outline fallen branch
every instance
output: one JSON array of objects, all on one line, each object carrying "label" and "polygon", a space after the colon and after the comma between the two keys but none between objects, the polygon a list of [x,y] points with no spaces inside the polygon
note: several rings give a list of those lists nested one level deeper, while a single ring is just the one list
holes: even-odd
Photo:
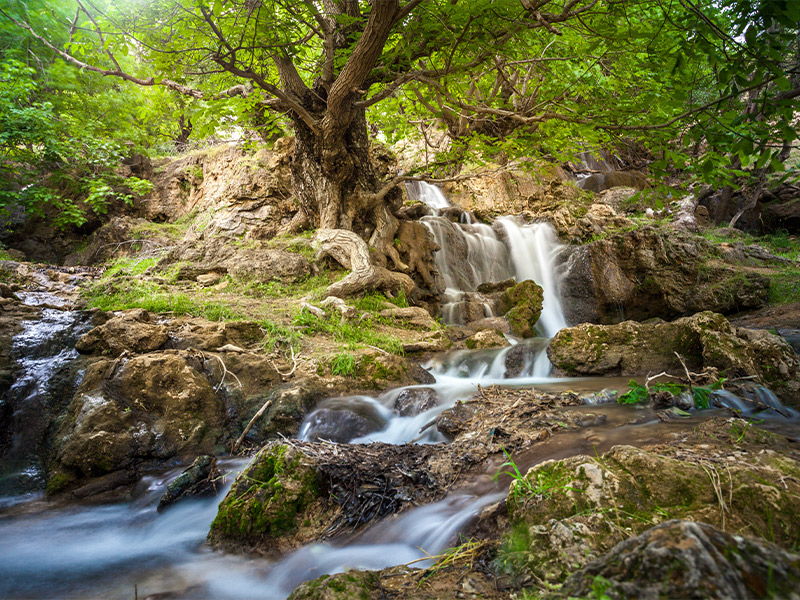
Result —
[{"label": "fallen branch", "polygon": [[268,410],[272,403],[272,399],[268,399],[251,419],[235,443],[232,449],[233,454],[237,453],[246,436],[249,432],[257,420]]}]

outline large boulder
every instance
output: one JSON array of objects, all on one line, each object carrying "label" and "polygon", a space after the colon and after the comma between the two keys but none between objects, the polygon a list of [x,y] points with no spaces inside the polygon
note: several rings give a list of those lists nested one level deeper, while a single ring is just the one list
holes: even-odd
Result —
[{"label": "large boulder", "polygon": [[594,561],[567,579],[558,596],[568,598],[593,598],[599,589],[604,597],[615,600],[635,597],[642,600],[657,600],[663,598],[698,598],[724,600],[732,598],[800,598],[800,555],[790,553],[766,541],[727,533],[706,524],[689,521],[671,520],[619,544],[608,554]]},{"label": "large boulder", "polygon": [[55,493],[80,482],[120,470],[135,470],[143,461],[173,458],[188,460],[202,454],[215,454],[223,437],[226,418],[226,406],[209,377],[209,365],[200,353],[168,350],[134,357],[128,360],[100,360],[89,366],[82,384],[60,421],[54,440],[55,461],[48,483],[48,492]]},{"label": "large boulder", "polygon": [[[800,526],[793,516],[800,507],[800,483],[795,479],[800,463],[784,455],[787,443],[783,438],[754,428],[747,440],[737,441],[737,420],[719,419],[704,426],[691,445],[664,451],[649,451],[627,446],[616,446],[603,455],[594,457],[582,456],[541,463],[512,484],[507,502],[511,525],[504,535],[504,546],[517,549],[514,555],[500,554],[506,568],[517,573],[530,573],[550,583],[561,582],[578,568],[608,552],[616,544],[669,518],[702,521],[734,534],[745,532],[767,538],[785,548],[793,548],[800,533]],[[708,453],[708,443],[721,444],[723,436],[733,440],[739,447]],[[751,439],[760,442],[751,446]]]},{"label": "large boulder", "polygon": [[716,251],[706,239],[687,232],[681,232],[655,226],[646,226],[638,229],[616,232],[587,244],[566,249],[562,257],[561,293],[567,322],[616,323],[627,319],[644,320],[655,317],[672,318],[707,310],[728,314],[765,305],[768,299],[769,278],[752,270],[745,272],[724,261],[725,256],[715,260]]},{"label": "large boulder", "polygon": [[91,330],[82,336],[74,346],[80,353],[99,353],[117,356],[126,351],[133,352],[149,352],[161,348],[169,339],[167,328],[162,324],[154,322],[149,312],[140,309],[132,309],[115,315],[105,323]]},{"label": "large boulder", "polygon": [[571,376],[592,375],[644,375],[665,370],[681,374],[684,368],[677,355],[680,355],[689,369],[696,372],[706,367],[718,368],[727,378],[756,376],[784,400],[798,406],[800,366],[797,356],[785,340],[765,330],[753,330],[734,327],[721,315],[709,312],[705,312],[671,322],[643,323],[628,321],[615,325],[601,325],[585,324],[561,330],[552,340],[548,349],[548,355],[558,373]]}]

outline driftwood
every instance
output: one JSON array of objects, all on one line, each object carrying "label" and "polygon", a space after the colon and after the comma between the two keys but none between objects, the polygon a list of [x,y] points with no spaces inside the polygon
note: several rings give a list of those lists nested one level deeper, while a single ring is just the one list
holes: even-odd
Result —
[{"label": "driftwood", "polygon": [[268,399],[251,419],[235,443],[232,449],[232,454],[235,454],[239,449],[245,438],[257,420],[268,410],[272,403],[272,399]]}]

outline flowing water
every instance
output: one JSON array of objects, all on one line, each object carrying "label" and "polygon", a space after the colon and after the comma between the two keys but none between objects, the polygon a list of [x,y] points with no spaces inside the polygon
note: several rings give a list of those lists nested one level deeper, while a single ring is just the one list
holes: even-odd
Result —
[{"label": "flowing water", "polygon": [[[502,499],[509,480],[491,478],[500,465],[489,465],[486,471],[439,502],[421,506],[373,524],[357,534],[303,547],[277,563],[211,551],[203,544],[220,498],[182,501],[159,515],[155,507],[166,485],[180,470],[143,478],[132,501],[113,505],[53,507],[41,501],[19,503],[19,499],[0,504],[0,597],[53,598],[132,598],[136,584],[139,596],[167,591],[180,598],[285,598],[301,581],[352,568],[375,569],[418,561],[452,546],[457,534],[487,506]],[[435,257],[447,286],[445,319],[456,324],[462,320],[467,303],[482,302],[476,287],[486,282],[533,279],[544,288],[544,306],[540,322],[541,337],[523,341],[512,339],[509,348],[443,353],[425,365],[435,382],[391,390],[380,395],[328,399],[306,418],[300,437],[323,437],[335,432],[331,423],[370,428],[345,438],[353,443],[438,443],[444,439],[430,423],[443,411],[473,394],[479,385],[534,386],[543,389],[581,389],[598,393],[603,384],[624,388],[626,381],[554,379],[545,353],[548,339],[565,324],[553,271],[553,256],[557,249],[555,235],[546,224],[521,225],[509,217],[498,219],[492,227],[474,223],[467,213],[454,211],[437,187],[416,185],[416,195],[435,213],[422,219],[442,248]],[[603,404],[565,409],[600,411],[608,416],[604,424],[550,438],[517,459],[523,469],[547,459],[601,451],[616,443],[649,444],[701,419],[697,414],[682,422],[661,423],[651,410],[617,406],[607,392],[587,397]],[[45,308],[40,322],[26,324],[14,347],[34,349],[19,355],[24,374],[15,385],[19,399],[47,397],[37,386],[49,379],[56,365],[74,362],[74,337],[88,327],[81,314]],[[768,417],[786,410],[765,389],[748,403],[732,395],[716,394],[715,403],[750,411],[767,406]],[[230,460],[220,465],[229,471],[227,486],[245,462]],[[417,410],[402,414],[397,407],[403,397],[417,402]],[[483,316],[493,316],[490,304],[486,301]],[[799,415],[789,413],[795,424]]]}]

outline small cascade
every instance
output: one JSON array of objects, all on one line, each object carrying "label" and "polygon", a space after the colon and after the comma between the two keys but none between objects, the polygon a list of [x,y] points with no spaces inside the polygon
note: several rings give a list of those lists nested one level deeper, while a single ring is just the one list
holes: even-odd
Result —
[{"label": "small cascade", "polygon": [[[4,400],[0,399],[0,441],[6,440],[2,445],[4,470],[0,472],[0,496],[12,496],[42,489],[44,484],[40,461],[41,445],[51,419],[70,399],[78,378],[75,363],[78,354],[74,347],[76,340],[91,327],[87,313],[58,310],[51,308],[43,308],[39,320],[21,322],[23,330],[14,338],[11,353],[18,370],[14,382]],[[22,294],[25,302],[32,305],[54,305],[54,296]],[[3,503],[11,501],[7,497]]]},{"label": "small cascade", "polygon": [[442,305],[442,317],[446,323],[459,324],[478,318],[495,316],[491,304],[477,300],[483,314],[475,314],[478,286],[483,283],[497,283],[513,277],[516,281],[533,280],[544,289],[543,309],[538,328],[544,336],[551,337],[566,324],[558,295],[554,259],[559,247],[555,233],[550,225],[542,223],[521,225],[512,217],[501,217],[492,226],[476,223],[463,210],[456,223],[452,219],[455,215],[451,209],[445,217],[442,211],[452,208],[438,187],[419,181],[412,196],[428,205],[435,215],[423,217],[421,221],[431,232],[440,249],[434,256],[446,287]]}]

